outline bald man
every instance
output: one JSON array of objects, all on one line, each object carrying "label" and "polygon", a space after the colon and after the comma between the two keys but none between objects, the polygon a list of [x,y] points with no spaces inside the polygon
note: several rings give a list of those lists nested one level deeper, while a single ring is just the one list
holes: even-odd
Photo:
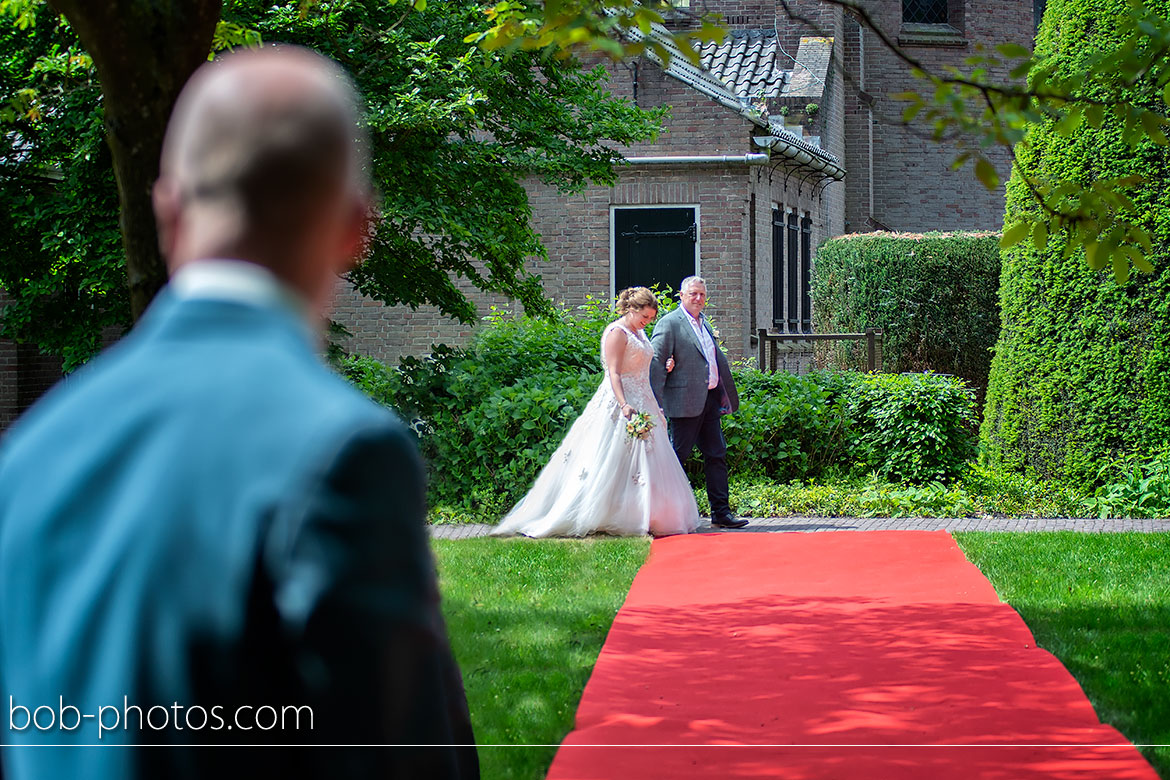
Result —
[{"label": "bald man", "polygon": [[4,778],[472,778],[479,771],[461,679],[448,645],[424,521],[424,473],[404,426],[321,365],[314,337],[337,277],[359,252],[371,206],[354,90],[340,68],[306,49],[270,48],[225,58],[198,71],[181,94],[168,129],[154,201],[162,247],[173,278],[129,336],[51,392],[12,428],[0,449],[0,691],[4,694],[0,762]]}]

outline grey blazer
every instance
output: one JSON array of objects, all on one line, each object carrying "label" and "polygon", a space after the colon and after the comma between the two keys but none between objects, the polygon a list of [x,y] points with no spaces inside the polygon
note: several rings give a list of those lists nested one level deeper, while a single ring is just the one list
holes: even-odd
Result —
[{"label": "grey blazer", "polygon": [[[655,353],[651,368],[651,382],[653,391],[667,418],[697,417],[702,414],[707,399],[709,368],[701,347],[684,309],[680,307],[663,316],[655,325],[651,341]],[[720,412],[728,415],[738,410],[738,396],[729,363],[704,315],[700,315],[702,324],[711,335],[714,342],[721,390],[723,394]],[[668,374],[665,369],[666,360],[672,355],[675,361],[674,369]]]}]

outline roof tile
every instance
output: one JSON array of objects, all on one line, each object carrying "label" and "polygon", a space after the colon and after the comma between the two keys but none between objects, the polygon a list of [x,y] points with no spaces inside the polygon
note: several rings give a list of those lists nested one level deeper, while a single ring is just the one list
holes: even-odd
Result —
[{"label": "roof tile", "polygon": [[762,97],[775,97],[779,95],[788,77],[787,72],[780,69],[777,62],[778,42],[775,31],[767,30],[729,31],[722,43],[716,44],[709,41],[698,48],[702,65],[716,77],[723,81],[736,96],[747,99]]}]

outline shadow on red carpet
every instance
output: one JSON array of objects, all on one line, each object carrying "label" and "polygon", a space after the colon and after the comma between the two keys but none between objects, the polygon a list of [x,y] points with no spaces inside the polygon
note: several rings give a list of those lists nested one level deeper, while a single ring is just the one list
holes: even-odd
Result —
[{"label": "shadow on red carpet", "polygon": [[1030,631],[944,532],[870,532],[862,533],[691,536],[657,540],[611,630],[578,709],[576,726],[559,751],[548,776],[554,780],[597,778],[925,778],[1009,780],[1102,778],[1156,780],[1156,773],[1116,730],[1101,724],[1077,683],[1052,655],[1036,647]]}]

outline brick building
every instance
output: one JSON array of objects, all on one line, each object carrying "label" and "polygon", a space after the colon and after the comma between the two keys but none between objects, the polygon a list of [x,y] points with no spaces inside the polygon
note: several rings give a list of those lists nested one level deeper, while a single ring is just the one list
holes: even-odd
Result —
[{"label": "brick building", "polygon": [[[548,260],[534,264],[550,297],[569,304],[610,295],[629,284],[676,283],[696,271],[709,280],[710,312],[732,357],[752,356],[756,329],[806,333],[812,327],[807,292],[817,245],[843,232],[1000,229],[1004,193],[986,191],[969,170],[951,171],[954,148],[930,141],[925,127],[903,127],[897,93],[921,88],[905,63],[852,15],[824,0],[712,0],[703,7],[722,14],[730,32],[724,43],[702,47],[700,67],[677,55],[665,63],[650,57],[610,67],[612,92],[647,108],[667,105],[673,109],[658,140],[621,149],[627,160],[615,187],[591,187],[570,198],[534,181],[528,184],[535,227],[548,250]],[[1019,0],[871,0],[865,7],[876,25],[909,56],[930,67],[961,63],[979,43],[1030,42],[1044,4]],[[433,343],[463,344],[472,330],[425,308],[388,307],[359,297],[340,283],[335,318],[355,335],[344,347],[394,364],[402,354],[425,354]],[[59,376],[59,363],[35,354],[35,350],[0,341],[0,430]],[[482,310],[504,301],[477,293],[472,296]],[[1004,180],[1009,172],[1006,152],[992,158]]]},{"label": "brick building", "polygon": [[[672,107],[658,140],[622,149],[628,162],[614,187],[594,187],[569,198],[535,182],[528,186],[535,226],[548,252],[548,260],[535,265],[551,298],[573,304],[586,297],[608,297],[629,284],[676,283],[696,271],[709,280],[710,313],[717,321],[727,350],[737,358],[755,354],[755,331],[809,332],[808,276],[818,244],[844,232],[1000,229],[1003,211],[1003,191],[988,192],[967,169],[951,171],[955,147],[930,141],[928,128],[903,125],[897,93],[922,88],[907,64],[854,16],[825,0],[714,0],[703,7],[722,14],[730,32],[723,44],[702,47],[700,68],[677,56],[665,64],[653,57],[611,67],[610,91],[643,107]],[[963,63],[979,43],[1030,42],[1041,6],[1016,0],[872,0],[866,9],[875,23],[905,54],[931,68]],[[400,354],[421,354],[435,342],[460,343],[471,331],[428,310],[385,309],[341,289],[337,318],[356,334],[348,348],[392,363]],[[995,149],[992,159],[1005,181],[1010,170],[1007,153]],[[475,296],[484,306],[503,302]]]}]

